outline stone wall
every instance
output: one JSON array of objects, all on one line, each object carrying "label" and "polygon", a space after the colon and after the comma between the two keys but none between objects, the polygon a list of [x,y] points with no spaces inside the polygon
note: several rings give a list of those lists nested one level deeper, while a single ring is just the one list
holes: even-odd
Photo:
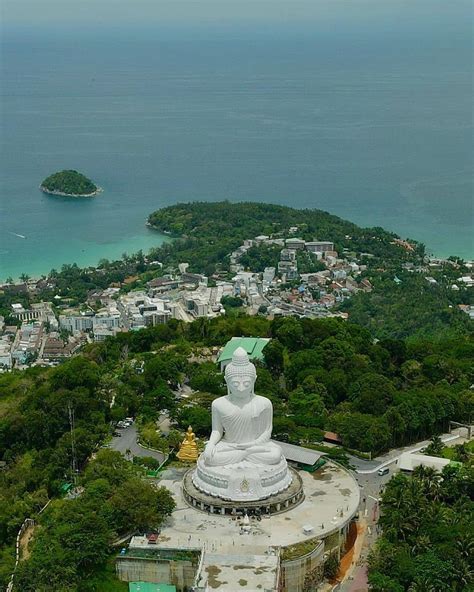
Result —
[{"label": "stone wall", "polygon": [[190,561],[177,560],[179,561],[127,556],[118,556],[116,562],[116,569],[117,577],[122,581],[130,582],[133,581],[142,581],[156,583],[167,583],[175,585],[178,592],[182,592],[193,585],[196,573],[196,566]]}]

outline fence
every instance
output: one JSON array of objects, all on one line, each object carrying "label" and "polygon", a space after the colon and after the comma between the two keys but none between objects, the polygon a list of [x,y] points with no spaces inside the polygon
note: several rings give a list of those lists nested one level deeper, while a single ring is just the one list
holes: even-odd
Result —
[{"label": "fence", "polygon": [[[14,577],[20,558],[21,551],[21,547],[20,543],[23,535],[29,527],[34,527],[36,523],[35,519],[30,518],[26,518],[22,524],[17,534],[16,541],[16,552],[14,569],[12,573],[7,587],[5,592],[13,592],[14,582]],[[37,514],[41,514],[46,508],[50,504],[51,500],[50,499],[41,509]]]},{"label": "fence", "polygon": [[13,592],[14,575],[18,564],[20,559],[21,547],[20,542],[22,537],[25,532],[29,527],[33,527],[36,523],[34,519],[26,518],[22,524],[18,532],[16,539],[16,552],[14,569],[11,575],[9,583],[7,587],[6,592]]}]

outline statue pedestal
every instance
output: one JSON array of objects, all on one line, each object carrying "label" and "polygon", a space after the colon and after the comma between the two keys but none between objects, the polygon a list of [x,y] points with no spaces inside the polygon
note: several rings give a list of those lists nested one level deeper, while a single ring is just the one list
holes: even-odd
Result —
[{"label": "statue pedestal", "polygon": [[245,461],[226,466],[208,467],[201,456],[196,468],[192,475],[192,481],[195,487],[207,495],[225,500],[242,502],[262,500],[286,490],[292,484],[292,475],[288,468],[286,461],[283,456],[278,464],[266,466],[258,465]]},{"label": "statue pedestal", "polygon": [[185,475],[182,484],[182,490],[183,498],[190,507],[211,514],[232,516],[248,514],[250,516],[281,514],[299,505],[304,499],[304,493],[301,478],[297,471],[288,468],[290,484],[287,488],[280,492],[261,499],[252,501],[249,495],[243,499],[244,492],[240,492],[240,498],[235,500],[225,499],[208,494],[197,488],[194,482],[196,478],[197,468],[189,470]]}]

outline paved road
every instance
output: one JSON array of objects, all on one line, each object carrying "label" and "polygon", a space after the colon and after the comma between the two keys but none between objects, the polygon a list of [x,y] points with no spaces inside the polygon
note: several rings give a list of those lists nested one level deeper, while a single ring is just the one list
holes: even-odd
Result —
[{"label": "paved road", "polygon": [[125,455],[126,451],[130,451],[131,455],[141,457],[147,456],[155,458],[161,462],[165,459],[165,455],[163,453],[146,449],[141,446],[137,443],[137,432],[136,427],[133,425],[127,428],[117,430],[122,434],[121,437],[114,437],[110,444],[110,448],[118,451]]},{"label": "paved road", "polygon": [[[350,462],[355,468],[356,473],[363,474],[376,473],[381,467],[388,466],[397,461],[403,452],[417,452],[430,444],[430,440],[424,440],[413,445],[391,450],[386,454],[378,457],[372,460],[364,460],[349,454]],[[464,442],[463,436],[465,432],[463,429],[456,429],[450,433],[441,435],[442,441],[453,445]]]}]

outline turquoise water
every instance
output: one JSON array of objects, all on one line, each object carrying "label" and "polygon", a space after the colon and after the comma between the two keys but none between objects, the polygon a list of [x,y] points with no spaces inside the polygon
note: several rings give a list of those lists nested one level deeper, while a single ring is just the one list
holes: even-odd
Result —
[{"label": "turquoise water", "polygon": [[[0,226],[0,279],[25,273],[36,276],[64,263],[90,264],[160,243],[164,238],[144,227],[148,213],[162,206],[189,200],[257,200],[324,209],[363,225],[379,225],[424,242],[435,254],[473,257],[471,73],[470,21],[464,1],[438,15],[429,9],[430,3],[417,0],[403,5],[408,12],[402,20],[344,21],[334,28],[325,23],[311,25],[234,28],[204,27],[97,27],[87,31],[5,28],[2,37],[2,136]],[[64,168],[77,168],[105,189],[94,199],[73,200],[43,195],[37,188],[44,176]],[[416,20],[408,13],[417,5]]]}]

